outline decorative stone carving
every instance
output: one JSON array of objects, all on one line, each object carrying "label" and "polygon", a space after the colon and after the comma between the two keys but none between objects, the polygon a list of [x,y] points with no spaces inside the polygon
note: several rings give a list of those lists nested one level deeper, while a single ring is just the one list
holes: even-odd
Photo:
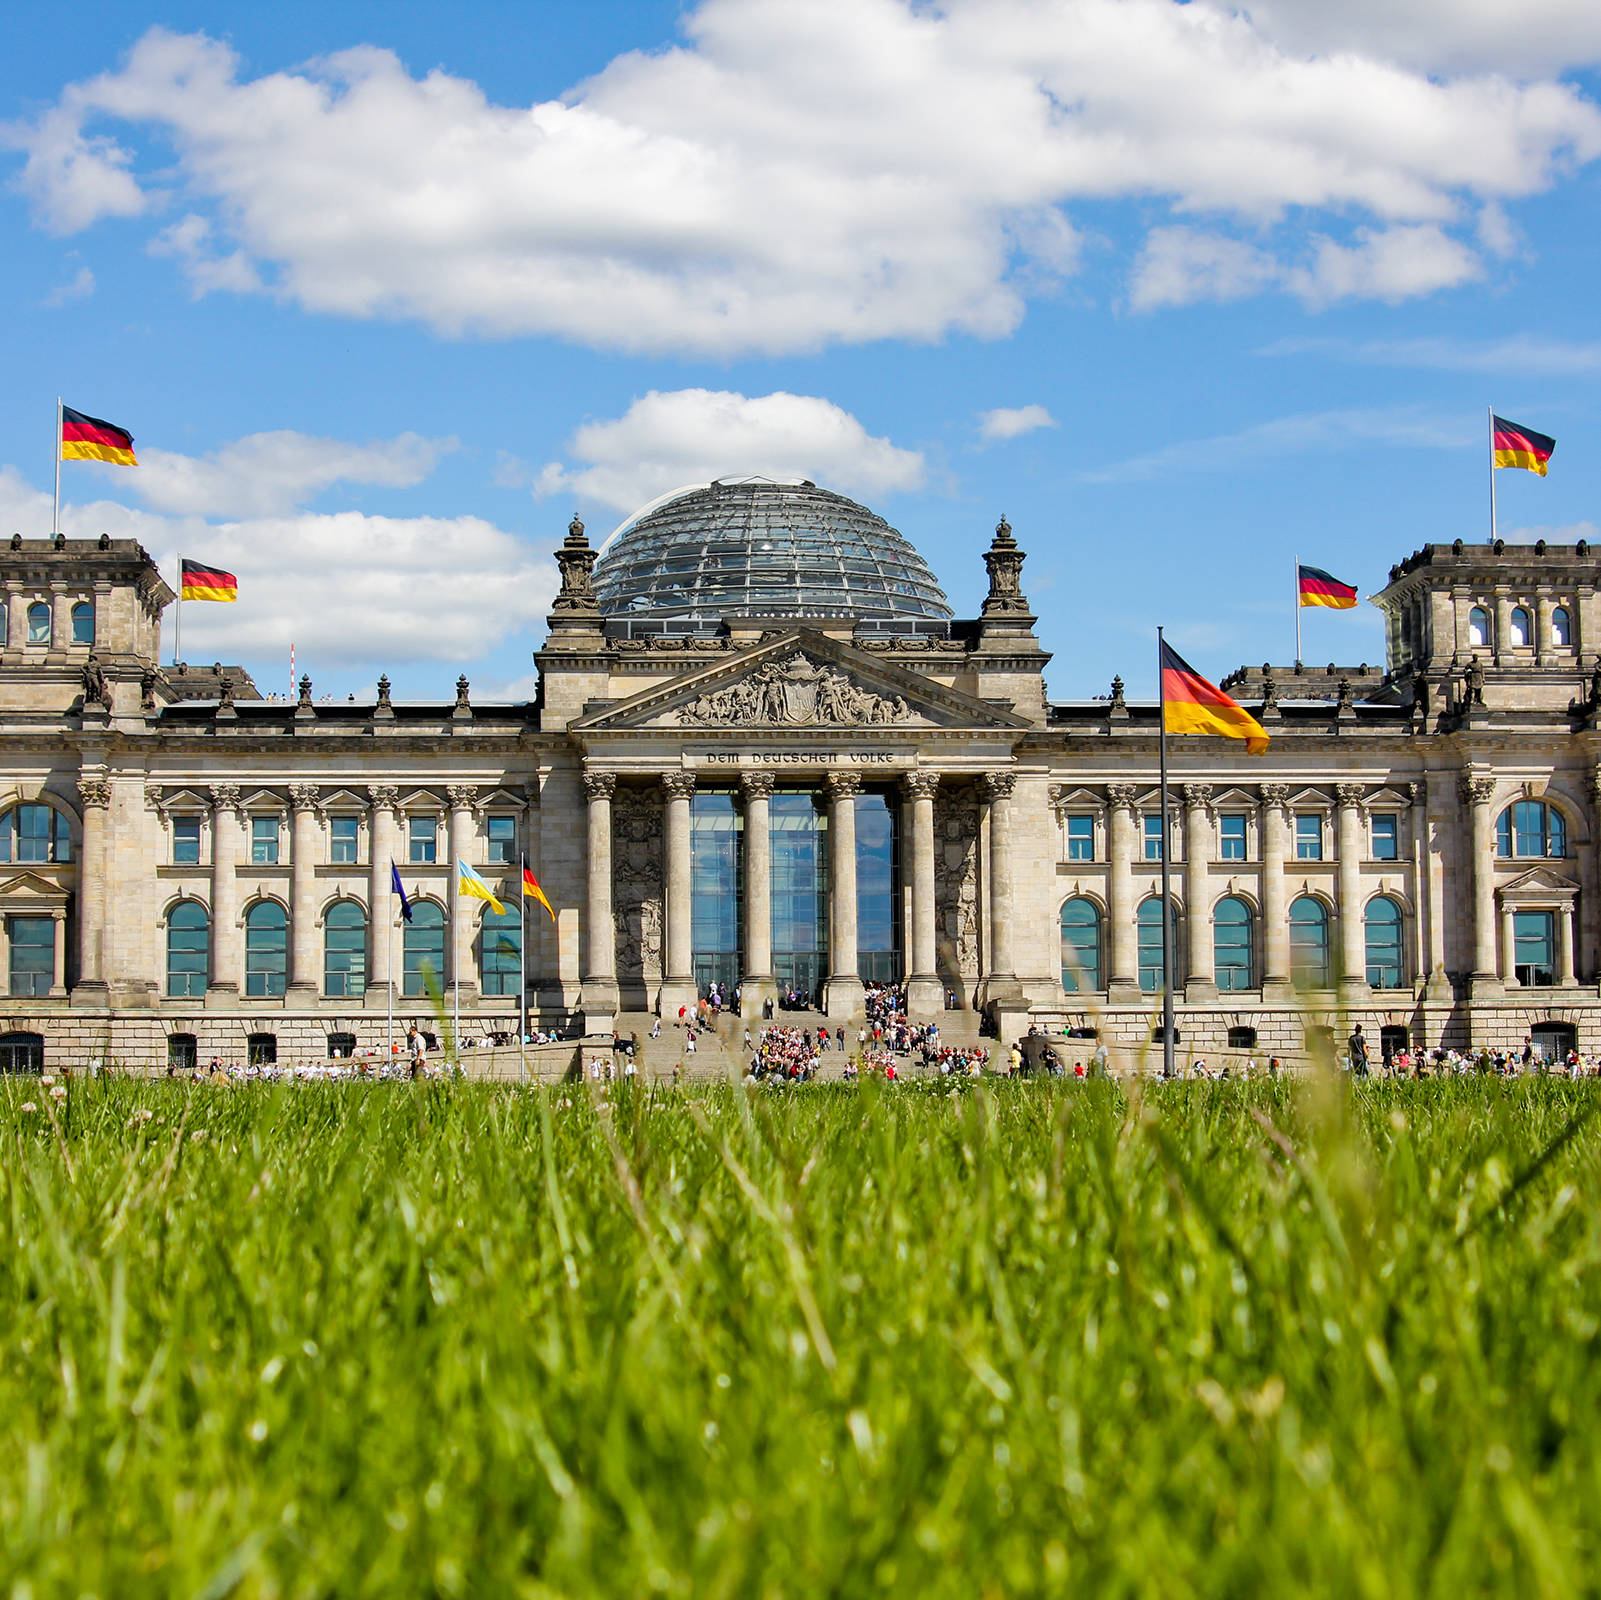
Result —
[{"label": "decorative stone carving", "polygon": [[154,711],[156,707],[156,690],[159,679],[159,672],[154,668],[147,668],[141,673],[140,686],[140,708],[145,711]]},{"label": "decorative stone carving", "polygon": [[982,616],[1012,615],[1025,616],[1029,614],[1028,602],[1022,593],[1020,579],[1025,556],[1018,546],[1004,514],[997,525],[992,545],[984,557],[989,576],[989,592],[982,606]]},{"label": "decorative stone carving", "polygon": [[299,684],[298,707],[305,708],[312,708],[312,681],[308,675],[302,675]]},{"label": "decorative stone carving", "polygon": [[470,710],[469,689],[469,681],[464,674],[459,676],[456,685],[456,695],[455,706],[457,710]]},{"label": "decorative stone carving", "polygon": [[1463,802],[1470,805],[1487,804],[1493,799],[1497,781],[1492,776],[1463,773],[1460,779],[1460,791]]},{"label": "decorative stone carving", "polygon": [[287,791],[294,811],[299,812],[311,810],[321,811],[319,788],[313,784],[291,784]]},{"label": "decorative stone carving", "polygon": [[589,544],[582,521],[575,514],[569,525],[567,537],[555,553],[561,577],[559,592],[553,604],[553,611],[559,613],[587,612],[599,615],[591,579],[599,555]]},{"label": "decorative stone carving", "polygon": [[861,792],[862,782],[860,774],[855,772],[830,772],[826,779],[828,789],[834,799],[843,800],[857,795]]},{"label": "decorative stone carving", "polygon": [[111,794],[109,782],[103,777],[80,777],[77,781],[77,787],[82,804],[85,809],[93,808],[104,809],[109,807]]},{"label": "decorative stone carving", "polygon": [[112,702],[110,686],[96,653],[91,649],[82,669],[83,705],[85,709],[94,704],[109,710]]},{"label": "decorative stone carving", "polygon": [[240,804],[240,789],[238,785],[228,784],[211,785],[209,791],[214,811],[221,812],[232,810],[237,811]]},{"label": "decorative stone carving", "polygon": [[769,771],[751,771],[743,774],[741,778],[741,787],[747,800],[770,798],[775,786],[775,774]]},{"label": "decorative stone carving", "polygon": [[1467,665],[1464,678],[1464,709],[1484,706],[1484,694],[1485,670],[1482,661],[1475,657]]},{"label": "decorative stone carving", "polygon": [[398,787],[393,785],[368,785],[366,791],[375,810],[397,810],[399,794]]},{"label": "decorative stone carving", "polygon": [[[613,910],[619,983],[626,987],[641,985],[648,994],[662,979],[663,929],[663,852],[661,796],[654,788],[623,788],[616,791],[612,817],[613,837]],[[593,774],[614,780],[614,774]]]},{"label": "decorative stone carving", "polygon": [[586,769],[583,774],[583,784],[586,794],[591,800],[612,798],[616,789],[617,777],[614,772]]},{"label": "decorative stone carving", "polygon": [[936,848],[935,863],[936,895],[937,967],[946,986],[959,992],[978,979],[979,925],[977,854],[979,831],[979,810],[972,786],[943,784],[936,798],[935,823]]},{"label": "decorative stone carving", "polygon": [[696,787],[696,776],[692,773],[683,771],[667,772],[661,777],[661,784],[668,797],[678,799],[689,799],[693,797]]},{"label": "decorative stone carving", "polygon": [[731,686],[698,697],[679,709],[677,720],[683,726],[778,726],[899,724],[915,720],[906,700],[898,696],[888,698],[855,686],[843,672],[814,661],[802,651],[795,651],[782,660],[771,660]]},{"label": "decorative stone carving", "polygon": [[1271,664],[1264,663],[1262,671],[1263,685],[1263,699],[1262,714],[1277,713],[1279,708],[1277,682]]},{"label": "decorative stone carving", "polygon": [[1288,785],[1280,783],[1264,783],[1259,786],[1260,799],[1263,810],[1285,809],[1289,804],[1290,793]]},{"label": "decorative stone carving", "polygon": [[1348,806],[1362,807],[1365,799],[1365,786],[1355,783],[1340,783],[1335,786],[1335,793],[1338,804],[1343,807]]},{"label": "decorative stone carving", "polygon": [[914,770],[903,775],[902,782],[906,794],[912,799],[932,799],[937,795],[941,782],[941,775],[936,772],[924,770]]},{"label": "decorative stone carving", "polygon": [[377,707],[391,707],[391,681],[385,673],[377,681]]},{"label": "decorative stone carving", "polygon": [[997,800],[1008,799],[1012,796],[1015,787],[1016,775],[1010,772],[995,772],[984,775],[980,782],[980,789],[985,799],[992,802]]},{"label": "decorative stone carving", "polygon": [[1213,786],[1205,783],[1184,783],[1182,789],[1186,808],[1198,808],[1210,814],[1213,802]]},{"label": "decorative stone carving", "polygon": [[445,792],[452,811],[471,810],[479,792],[479,786],[475,785],[456,784],[447,786]]},{"label": "decorative stone carving", "polygon": [[1125,686],[1124,681],[1120,675],[1115,675],[1111,683],[1110,710],[1115,713],[1126,711]]}]

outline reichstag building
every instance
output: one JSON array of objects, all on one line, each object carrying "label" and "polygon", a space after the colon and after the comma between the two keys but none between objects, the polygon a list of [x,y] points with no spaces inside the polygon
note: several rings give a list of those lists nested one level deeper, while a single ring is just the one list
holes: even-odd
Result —
[{"label": "reichstag building", "polygon": [[[157,641],[172,591],[134,541],[11,539],[4,560],[0,805],[1,1067],[302,1059],[383,1046],[387,1015],[426,1020],[431,975],[472,1032],[514,1032],[525,971],[530,1026],[602,1034],[690,1004],[714,982],[741,989],[746,1015],[794,993],[834,1020],[859,1014],[866,982],[904,981],[912,1015],[1015,1034],[1030,1020],[1106,1040],[1130,1063],[1148,1048],[1163,986],[1158,863],[1173,852],[1180,1053],[1298,1053],[1312,1032],[1357,1021],[1384,1043],[1601,1048],[1601,896],[1594,836],[1601,789],[1601,631],[1596,559],[1586,545],[1429,544],[1398,563],[1378,600],[1388,623],[1384,665],[1244,667],[1224,682],[1273,735],[1265,758],[1219,738],[1174,740],[1171,817],[1159,815],[1156,706],[1126,701],[1118,678],[1095,700],[1053,701],[1026,591],[1025,553],[1004,520],[983,552],[989,587],[978,617],[959,619],[913,544],[866,508],[808,482],[737,478],[685,490],[646,507],[598,550],[576,519],[556,555],[561,574],[531,703],[476,702],[464,677],[452,702],[343,702],[263,699],[240,667],[163,666]],[[456,891],[455,857],[507,889],[507,917]],[[557,912],[531,907],[523,951],[514,882],[525,856]],[[406,924],[389,889],[393,861],[415,906]]]}]

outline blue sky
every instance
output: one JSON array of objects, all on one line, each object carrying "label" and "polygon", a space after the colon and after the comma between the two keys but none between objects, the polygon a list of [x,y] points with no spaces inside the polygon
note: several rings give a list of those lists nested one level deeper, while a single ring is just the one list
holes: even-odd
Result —
[{"label": "blue sky", "polygon": [[[48,531],[54,396],[135,432],[141,468],[63,467],[67,530],[137,534],[170,570],[180,549],[240,573],[240,605],[185,608],[186,655],[244,661],[267,689],[285,687],[290,642],[322,694],[360,690],[386,670],[404,697],[441,694],[464,671],[480,694],[526,692],[555,576],[548,554],[576,507],[598,538],[650,496],[727,471],[803,472],[878,509],[918,544],[964,616],[983,595],[982,547],[1003,511],[1030,555],[1026,574],[1058,699],[1101,692],[1115,671],[1148,693],[1158,621],[1203,672],[1292,656],[1291,559],[1297,554],[1370,592],[1419,543],[1487,535],[1485,407],[1558,437],[1551,477],[1499,473],[1501,532],[1595,537],[1601,338],[1595,299],[1601,157],[1601,8],[1576,1],[1270,1],[1246,11],[1200,0],[1007,0],[910,7],[888,0],[713,0],[698,6],[543,1],[538,5],[80,5],[70,37],[45,13],[10,16],[0,79],[6,385],[0,395],[0,533]],[[1378,615],[1308,612],[1308,660],[1381,660]]]}]

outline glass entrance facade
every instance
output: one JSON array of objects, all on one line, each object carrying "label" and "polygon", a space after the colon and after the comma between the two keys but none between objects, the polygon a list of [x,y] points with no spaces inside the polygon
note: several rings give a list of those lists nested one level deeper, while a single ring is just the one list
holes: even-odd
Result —
[{"label": "glass entrance facade", "polygon": [[743,903],[741,861],[742,816],[734,795],[726,792],[697,792],[691,801],[691,942],[695,983],[703,996],[713,982],[720,982],[726,995],[740,982],[740,936]]},{"label": "glass entrance facade", "polygon": [[797,990],[815,1005],[828,969],[828,838],[826,813],[812,793],[776,792],[770,802],[772,946],[775,977],[781,993]]},{"label": "glass entrance facade", "polygon": [[898,983],[902,974],[899,903],[899,870],[896,807],[883,793],[866,793],[856,798],[858,950],[858,973],[865,982]]}]

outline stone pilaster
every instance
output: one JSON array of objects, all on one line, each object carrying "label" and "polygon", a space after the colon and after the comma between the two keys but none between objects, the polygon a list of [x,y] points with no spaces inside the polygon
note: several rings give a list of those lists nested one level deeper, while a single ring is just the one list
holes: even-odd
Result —
[{"label": "stone pilaster", "polygon": [[1135,791],[1133,785],[1113,784],[1106,786],[1109,810],[1108,829],[1108,1003],[1136,1003],[1142,998],[1138,983],[1137,931],[1132,872],[1135,838],[1134,817]]},{"label": "stone pilaster", "polygon": [[761,1018],[765,1002],[772,1000],[776,1009],[777,989],[772,960],[770,799],[774,786],[774,775],[767,771],[745,772],[741,781],[744,796],[743,863],[745,920],[743,969],[741,981],[741,1013],[746,1018]]},{"label": "stone pilaster", "polygon": [[207,1008],[225,1008],[237,1004],[241,988],[243,949],[236,870],[240,838],[240,790],[236,784],[212,785],[210,967],[206,998]]},{"label": "stone pilaster", "polygon": [[1202,783],[1185,783],[1182,788],[1185,819],[1184,842],[1185,923],[1189,934],[1184,995],[1187,1003],[1214,1000],[1217,996],[1213,926],[1208,868],[1212,830],[1212,786]]},{"label": "stone pilaster", "polygon": [[664,793],[665,904],[664,913],[665,930],[663,976],[657,1009],[664,1018],[675,1017],[680,1006],[694,1007],[698,997],[693,968],[692,929],[692,877],[691,804],[696,785],[695,774],[683,771],[666,772],[661,779]]},{"label": "stone pilaster", "polygon": [[592,1031],[602,1031],[614,1021],[618,1003],[612,873],[612,801],[616,784],[616,773],[586,768],[582,777],[587,800],[587,904],[584,972],[582,980],[583,1007],[587,1025]]},{"label": "stone pilaster", "polygon": [[474,825],[474,806],[478,793],[477,785],[447,785],[446,793],[449,804],[448,841],[449,845],[448,908],[450,985],[459,991],[459,999],[473,1004],[478,1000],[478,984],[472,950],[478,915],[485,907],[485,903],[461,892],[458,862],[465,862],[470,854]]},{"label": "stone pilaster", "polygon": [[829,835],[830,877],[830,976],[825,984],[824,1005],[829,1018],[845,1019],[864,1011],[864,990],[858,967],[857,870],[855,801],[861,787],[860,775],[851,771],[828,774],[830,801]]},{"label": "stone pilaster", "polygon": [[1342,1000],[1349,1002],[1370,997],[1366,975],[1364,910],[1362,902],[1361,865],[1364,786],[1356,783],[1336,784],[1336,833],[1338,920],[1338,987]]},{"label": "stone pilaster", "polygon": [[[111,790],[109,781],[102,775],[84,776],[77,781],[82,808],[82,821],[78,892],[78,980],[70,993],[74,1005],[102,1006],[109,1002],[109,988],[104,976],[104,948],[106,940],[107,836]],[[56,986],[64,985],[66,975],[60,958],[56,968]]]},{"label": "stone pilaster", "polygon": [[1420,875],[1417,904],[1426,912],[1426,929],[1423,944],[1423,961],[1426,975],[1425,1000],[1441,1005],[1452,1000],[1452,988],[1447,972],[1447,863],[1439,842],[1456,834],[1455,802],[1449,772],[1430,772],[1425,778],[1421,805],[1415,797],[1413,812],[1414,830],[1418,836],[1416,852]]},{"label": "stone pilaster", "polygon": [[1473,915],[1473,948],[1472,995],[1474,999],[1500,996],[1504,991],[1497,972],[1494,821],[1491,807],[1496,785],[1493,777],[1469,772],[1461,774],[1460,794],[1469,813]]},{"label": "stone pilaster", "polygon": [[913,770],[902,779],[911,815],[910,840],[911,874],[911,923],[908,953],[907,1003],[909,1015],[938,1015],[944,1007],[944,987],[937,973],[936,941],[934,800],[941,780],[938,772]]},{"label": "stone pilaster", "polygon": [[1261,892],[1264,999],[1287,999],[1291,983],[1290,952],[1285,872],[1288,843],[1288,785],[1269,783],[1260,785]]},{"label": "stone pilaster", "polygon": [[398,787],[389,785],[368,786],[370,802],[368,833],[369,854],[367,983],[364,1003],[368,1009],[384,1009],[391,1001],[391,985],[396,982],[390,957],[398,906],[392,889],[392,869],[397,863],[397,821]]},{"label": "stone pilaster", "polygon": [[1013,881],[1011,812],[1016,775],[1010,771],[988,773],[981,781],[981,791],[988,804],[989,817],[988,838],[989,941],[983,990],[984,1004],[994,1013],[1027,1010],[1015,969],[1013,916],[1015,905]]},{"label": "stone pilaster", "polygon": [[289,993],[301,1000],[313,999],[321,989],[318,956],[316,888],[315,870],[320,819],[318,787],[313,784],[292,784],[288,791],[292,809],[291,865],[291,928]]}]

